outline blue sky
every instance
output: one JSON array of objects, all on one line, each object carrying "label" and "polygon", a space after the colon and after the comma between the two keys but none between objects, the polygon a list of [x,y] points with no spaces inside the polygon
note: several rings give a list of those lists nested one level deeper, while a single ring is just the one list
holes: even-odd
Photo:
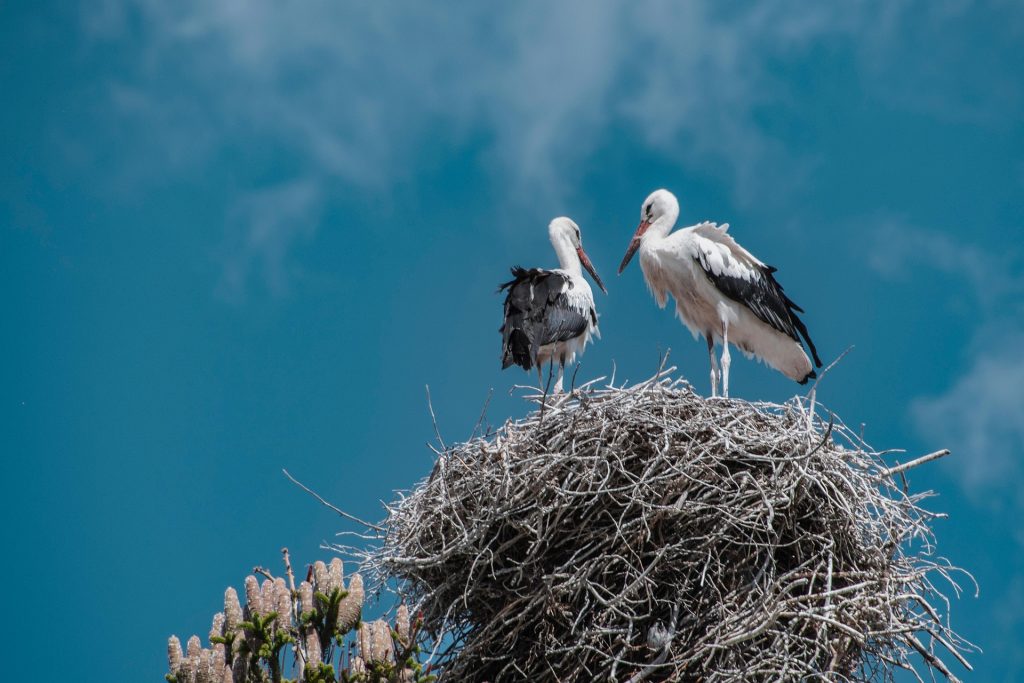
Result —
[{"label": "blue sky", "polygon": [[[10,679],[61,680],[69,667],[84,681],[160,680],[167,635],[204,633],[227,585],[237,586],[255,563],[276,567],[279,547],[288,544],[299,563],[325,556],[317,546],[348,527],[282,478],[283,467],[353,514],[378,519],[383,501],[429,472],[433,434],[423,390],[429,383],[444,438],[468,437],[491,387],[490,422],[496,424],[527,409],[507,389],[527,376],[499,369],[500,300],[493,291],[512,264],[551,265],[545,226],[554,215],[572,215],[611,294],[598,298],[603,338],[584,355],[579,377],[646,378],[665,348],[699,391],[707,391],[706,353],[669,313],[655,308],[636,267],[614,276],[648,192],[665,186],[681,197],[683,221],[726,220],[741,243],[775,266],[826,360],[857,347],[823,382],[818,396],[879,448],[905,448],[910,456],[949,446],[955,455],[910,477],[915,489],[935,489],[940,552],[977,575],[982,591],[952,603],[953,624],[984,649],[971,680],[1012,681],[1024,675],[1024,536],[1017,522],[1024,510],[1024,203],[1024,8],[1017,2],[681,3],[442,4],[107,0],[79,8],[53,2],[0,4],[0,287],[4,303],[0,384],[4,575],[12,615],[3,626],[55,649],[61,666],[40,674],[42,649],[7,658]],[[784,401],[799,387],[754,363],[737,358],[730,377],[734,396]]]}]

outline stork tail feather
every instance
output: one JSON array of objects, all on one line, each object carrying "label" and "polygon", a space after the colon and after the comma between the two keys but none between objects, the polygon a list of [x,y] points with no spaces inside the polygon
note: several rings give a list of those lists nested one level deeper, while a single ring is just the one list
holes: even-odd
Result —
[{"label": "stork tail feather", "polygon": [[503,348],[503,359],[502,370],[514,364],[519,366],[526,370],[530,370],[533,366],[533,359],[534,355],[531,351],[532,347],[529,337],[525,331],[517,326],[517,322],[520,326],[524,320],[517,315],[506,322],[512,328],[508,331]]}]

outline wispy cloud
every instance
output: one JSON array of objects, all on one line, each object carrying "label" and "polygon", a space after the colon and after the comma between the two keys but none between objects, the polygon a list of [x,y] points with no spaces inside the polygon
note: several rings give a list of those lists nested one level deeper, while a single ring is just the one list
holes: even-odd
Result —
[{"label": "wispy cloud", "polygon": [[950,297],[966,297],[971,313],[974,336],[966,350],[970,359],[967,369],[941,394],[917,397],[910,406],[910,416],[921,438],[937,446],[950,447],[962,455],[958,479],[968,493],[985,505],[1024,510],[1024,495],[1017,483],[1024,477],[1024,350],[1024,265],[1016,252],[996,253],[937,232],[910,227],[892,218],[876,221],[880,225],[869,263],[876,271],[888,277],[908,279],[926,269],[948,276]]},{"label": "wispy cloud", "polygon": [[1024,456],[1024,354],[1024,329],[994,340],[986,338],[984,348],[977,349],[972,365],[943,394],[916,399],[911,407],[911,415],[919,432],[930,440],[954,449],[970,465],[960,469],[962,482],[969,492],[982,495],[994,488],[1013,488],[1016,506],[1024,508],[1024,492],[1020,492],[1019,482],[1024,471],[1021,461]]},{"label": "wispy cloud", "polygon": [[[873,2],[820,5],[782,0],[725,8],[717,3],[617,2],[512,3],[501,6],[469,4],[454,8],[440,3],[241,2],[237,0],[107,0],[83,15],[83,26],[93,46],[115,46],[127,56],[125,69],[111,76],[96,116],[106,121],[122,172],[107,168],[114,181],[128,185],[162,172],[182,173],[201,166],[226,149],[259,141],[302,161],[304,175],[378,189],[416,172],[425,143],[440,140],[455,146],[470,138],[490,140],[484,162],[509,197],[560,198],[612,134],[626,133],[657,158],[727,180],[739,201],[774,199],[805,177],[811,163],[783,145],[759,118],[766,106],[786,106],[792,92],[771,67],[820,46],[843,44],[865,65],[867,83],[885,87],[892,50],[902,44],[908,29],[937,36],[965,11],[955,3]],[[947,95],[925,105],[944,112],[960,105]],[[946,92],[945,88],[917,88],[925,100]],[[991,105],[987,96],[972,99],[973,106]],[[1020,88],[999,88],[1012,99]]]},{"label": "wispy cloud", "polygon": [[868,256],[870,267],[884,276],[896,279],[907,279],[923,268],[942,273],[957,281],[957,286],[949,291],[967,294],[973,303],[982,307],[985,319],[978,322],[987,326],[999,318],[1012,317],[1006,314],[1024,313],[1024,265],[1019,254],[1012,252],[997,253],[943,233],[917,228],[898,218],[882,217],[871,221],[876,225],[874,246]]},{"label": "wispy cloud", "polygon": [[297,242],[312,237],[318,223],[317,214],[322,204],[322,195],[319,186],[313,180],[303,179],[248,192],[235,202],[228,218],[225,244],[222,250],[222,275],[217,288],[218,295],[224,300],[237,303],[243,301],[253,279],[263,283],[271,295],[280,296],[286,293],[293,265],[288,257]]},{"label": "wispy cloud", "polygon": [[[95,41],[125,46],[134,57],[131,70],[112,79],[109,95],[114,117],[153,123],[177,153],[191,149],[199,160],[217,148],[209,133],[227,145],[237,134],[261,134],[310,158],[317,170],[354,183],[373,184],[402,173],[423,140],[441,130],[453,138],[477,129],[492,135],[495,168],[526,189],[554,188],[602,145],[610,126],[623,123],[655,151],[694,167],[712,158],[744,180],[770,155],[784,154],[756,121],[755,108],[786,97],[786,91],[765,66],[770,60],[860,29],[872,15],[868,9],[809,9],[789,0],[764,3],[751,9],[722,12],[712,3],[518,3],[501,8],[468,5],[453,13],[448,6],[381,3],[355,5],[316,1],[296,5],[228,0],[187,1],[170,5],[152,0],[109,0],[83,23]],[[207,132],[188,145],[175,144],[199,129]]]}]

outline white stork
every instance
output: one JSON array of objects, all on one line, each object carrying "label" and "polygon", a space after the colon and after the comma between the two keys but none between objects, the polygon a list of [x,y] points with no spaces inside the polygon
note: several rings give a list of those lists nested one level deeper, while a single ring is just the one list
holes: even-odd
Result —
[{"label": "white stork", "polygon": [[559,217],[551,221],[547,229],[561,268],[549,270],[535,268],[527,270],[517,266],[512,268],[514,279],[501,285],[498,291],[509,290],[504,305],[504,321],[500,331],[502,335],[502,370],[515,363],[527,371],[535,366],[543,386],[542,368],[545,363],[557,361],[559,366],[554,392],[561,393],[565,363],[573,363],[577,353],[581,354],[592,335],[599,336],[597,317],[592,290],[582,275],[581,265],[586,268],[602,291],[607,291],[582,247],[580,230],[576,223],[567,217]]},{"label": "white stork", "polygon": [[[801,384],[817,376],[797,336],[801,335],[819,368],[821,363],[804,324],[796,315],[804,311],[788,298],[774,276],[776,269],[763,263],[738,244],[727,232],[729,226],[705,222],[671,233],[679,214],[679,204],[672,192],[662,189],[652,193],[643,203],[640,222],[619,269],[620,275],[638,249],[644,278],[659,306],[665,308],[668,293],[675,299],[677,314],[694,336],[703,335],[707,343],[711,366],[712,397],[717,394],[717,381],[721,376],[723,397],[728,397],[730,357],[728,344],[732,343],[749,357],[754,356]],[[714,353],[714,342],[722,342],[721,369],[719,374]]]}]

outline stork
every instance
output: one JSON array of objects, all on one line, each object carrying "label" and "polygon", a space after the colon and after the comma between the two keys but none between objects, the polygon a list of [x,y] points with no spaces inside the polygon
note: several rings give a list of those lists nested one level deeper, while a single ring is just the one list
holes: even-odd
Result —
[{"label": "stork", "polygon": [[516,266],[511,269],[514,279],[501,285],[498,291],[508,290],[504,305],[504,321],[500,331],[502,335],[502,370],[515,363],[527,371],[535,366],[543,386],[543,364],[558,361],[558,376],[553,392],[562,393],[564,366],[573,362],[577,354],[581,354],[592,335],[599,337],[598,323],[592,290],[582,274],[581,266],[587,270],[602,291],[607,291],[582,246],[580,230],[576,223],[567,217],[559,217],[549,222],[548,233],[560,265],[558,269],[526,269]]},{"label": "stork", "polygon": [[[664,308],[669,294],[675,299],[677,314],[695,337],[702,334],[706,341],[710,360],[712,397],[717,394],[718,378],[722,380],[722,396],[728,398],[730,358],[729,343],[733,344],[748,357],[755,357],[802,385],[817,376],[801,344],[801,336],[811,352],[816,366],[822,365],[806,327],[796,314],[804,312],[784,292],[774,276],[776,269],[763,263],[742,247],[727,232],[729,225],[705,222],[672,232],[679,214],[679,203],[671,192],[661,189],[650,194],[642,205],[640,223],[627,249],[618,272],[622,273],[638,249],[644,278],[659,307]],[[715,342],[722,343],[721,368],[719,373],[714,351]]]}]

